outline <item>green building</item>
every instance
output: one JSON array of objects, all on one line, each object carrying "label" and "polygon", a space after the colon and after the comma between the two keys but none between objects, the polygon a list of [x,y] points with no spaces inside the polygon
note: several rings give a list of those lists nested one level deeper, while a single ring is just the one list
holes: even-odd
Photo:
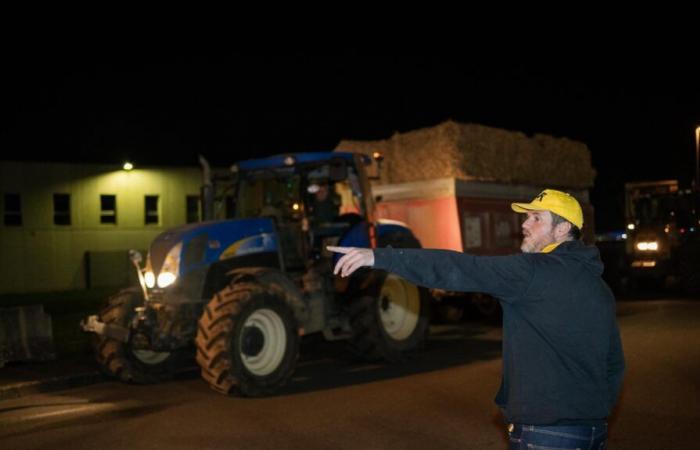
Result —
[{"label": "green building", "polygon": [[199,192],[202,172],[198,167],[173,168],[161,167],[134,168],[128,171],[119,166],[103,165],[0,161],[0,293],[18,293],[67,290],[124,285],[135,281],[135,271],[128,257],[128,249],[146,250],[154,237],[168,228],[200,220]]}]

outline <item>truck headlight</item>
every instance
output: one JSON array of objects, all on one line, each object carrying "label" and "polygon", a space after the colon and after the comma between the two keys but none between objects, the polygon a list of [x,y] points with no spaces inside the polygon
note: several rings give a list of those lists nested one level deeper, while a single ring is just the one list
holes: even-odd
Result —
[{"label": "truck headlight", "polygon": [[636,244],[636,248],[641,251],[657,251],[658,249],[658,242],[656,241],[643,241]]},{"label": "truck headlight", "polygon": [[182,247],[182,242],[180,242],[171,249],[166,256],[162,267],[157,279],[157,285],[161,288],[167,287],[175,282],[179,274],[179,270]]}]

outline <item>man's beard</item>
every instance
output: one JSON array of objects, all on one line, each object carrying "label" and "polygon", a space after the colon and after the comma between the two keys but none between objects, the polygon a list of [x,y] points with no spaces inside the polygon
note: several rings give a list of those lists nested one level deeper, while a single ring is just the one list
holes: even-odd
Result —
[{"label": "man's beard", "polygon": [[540,252],[543,248],[552,243],[556,240],[552,231],[545,235],[540,236],[539,239],[534,240],[531,234],[524,236],[520,248],[523,253],[535,253]]}]

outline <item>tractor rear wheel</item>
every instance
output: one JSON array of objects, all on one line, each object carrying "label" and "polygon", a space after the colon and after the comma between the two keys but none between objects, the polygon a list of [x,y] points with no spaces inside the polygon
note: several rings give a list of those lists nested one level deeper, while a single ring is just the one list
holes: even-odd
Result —
[{"label": "tractor rear wheel", "polygon": [[199,322],[196,341],[197,347],[197,361],[201,368],[202,377],[209,383],[211,388],[223,394],[235,393],[251,397],[271,394],[288,381],[294,371],[299,351],[299,341],[297,324],[291,308],[282,299],[267,291],[259,283],[239,282],[228,286],[216,294],[205,308]]},{"label": "tractor rear wheel", "polygon": [[353,333],[351,340],[351,351],[369,361],[385,360],[393,362],[403,359],[408,352],[418,349],[424,344],[429,324],[429,303],[428,292],[395,275],[381,271],[374,271],[381,279],[377,295],[363,295],[351,302],[349,311],[350,323]]}]

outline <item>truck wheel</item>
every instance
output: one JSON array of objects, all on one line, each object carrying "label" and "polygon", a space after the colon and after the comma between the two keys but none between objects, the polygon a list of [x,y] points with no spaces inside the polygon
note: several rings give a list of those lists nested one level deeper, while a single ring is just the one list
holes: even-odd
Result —
[{"label": "truck wheel", "polygon": [[294,371],[299,351],[299,341],[297,325],[292,311],[285,301],[267,291],[257,284],[240,282],[230,285],[216,294],[205,308],[199,322],[196,341],[197,347],[197,361],[201,368],[201,373],[212,389],[224,394],[235,392],[245,396],[258,396],[270,394],[288,381]]},{"label": "truck wheel", "polygon": [[[131,339],[126,343],[108,337],[97,335],[93,342],[96,358],[101,370],[108,375],[118,378],[122,381],[141,384],[147,384],[154,383],[171,378],[176,369],[182,364],[182,352],[159,352],[133,348]],[[121,291],[108,299],[108,305],[99,313],[99,320],[107,324],[114,324],[128,329],[136,313],[135,308],[144,304],[140,288],[129,288]]]},{"label": "truck wheel", "polygon": [[377,295],[363,295],[350,303],[350,324],[352,329],[351,350],[356,354],[370,361],[385,360],[393,362],[403,359],[406,353],[422,346],[427,334],[429,322],[429,303],[427,291],[414,285],[396,275],[374,270],[374,274],[380,274],[383,278]]},{"label": "truck wheel", "polygon": [[464,309],[463,305],[460,305],[449,302],[442,301],[437,304],[435,308],[437,317],[438,317],[441,323],[452,324],[458,323],[463,320],[464,316]]}]

